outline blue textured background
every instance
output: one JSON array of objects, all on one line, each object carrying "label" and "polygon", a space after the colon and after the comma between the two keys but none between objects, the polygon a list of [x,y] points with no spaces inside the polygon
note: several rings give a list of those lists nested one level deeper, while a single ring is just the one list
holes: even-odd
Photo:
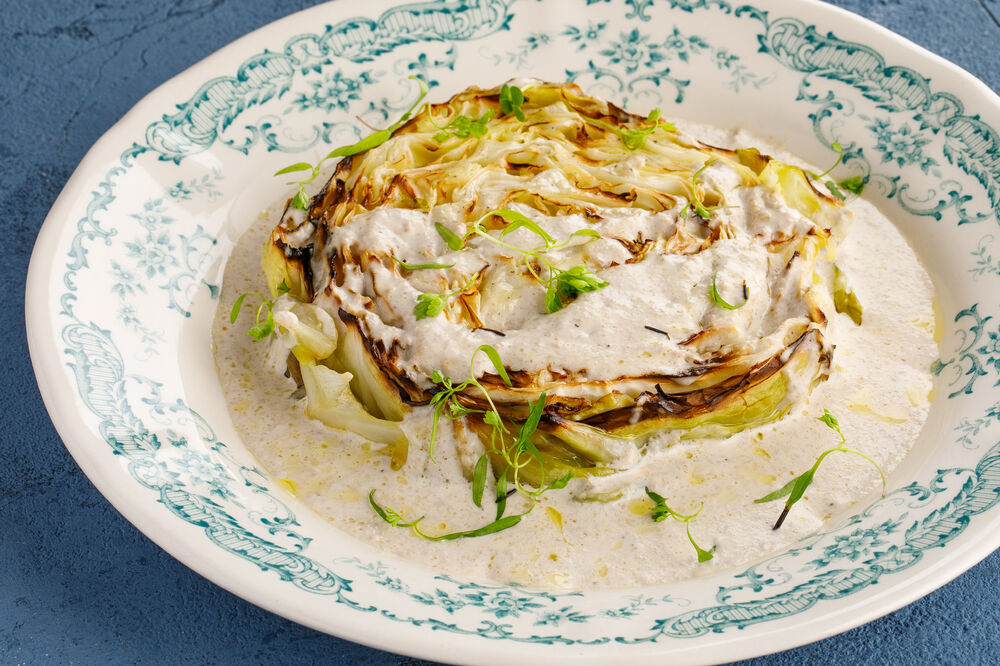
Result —
[{"label": "blue textured background", "polygon": [[[153,88],[244,33],[313,3],[306,0],[275,2],[240,0],[104,0],[4,0],[0,15],[0,198],[6,249],[0,255],[1,279],[16,302],[0,309],[9,347],[0,376],[5,421],[0,429],[0,663],[293,663],[412,664],[424,663],[356,645],[298,626],[238,599],[180,565],[129,524],[98,494],[64,449],[43,408],[29,363],[23,321],[24,284],[30,251],[45,214],[85,152],[118,119]],[[746,663],[765,664],[997,663],[1000,641],[999,551],[954,582],[890,616],[823,642]],[[957,63],[1000,91],[1000,0],[837,0],[832,3],[862,14]]]}]

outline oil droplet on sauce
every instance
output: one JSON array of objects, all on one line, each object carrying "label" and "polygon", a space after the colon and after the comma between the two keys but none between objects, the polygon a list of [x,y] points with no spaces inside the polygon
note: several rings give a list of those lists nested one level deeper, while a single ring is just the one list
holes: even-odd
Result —
[{"label": "oil droplet on sauce", "polygon": [[642,515],[650,512],[654,506],[654,502],[645,496],[641,498],[637,498],[629,501],[627,507],[630,512],[637,515]]},{"label": "oil droplet on sauce", "polygon": [[552,522],[559,530],[561,533],[563,530],[563,518],[561,513],[555,508],[550,506],[546,506],[544,510]]}]

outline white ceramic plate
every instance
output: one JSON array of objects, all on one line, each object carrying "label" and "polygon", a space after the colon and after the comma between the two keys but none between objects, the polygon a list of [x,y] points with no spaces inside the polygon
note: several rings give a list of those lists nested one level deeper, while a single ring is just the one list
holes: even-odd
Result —
[{"label": "white ceramic plate", "polygon": [[[422,2],[403,5],[374,0],[363,4],[340,2],[298,13],[241,39],[155,90],[95,145],[68,184],[42,227],[31,262],[27,298],[30,351],[46,405],[65,443],[94,484],[130,521],[191,568],[256,604],[323,631],[382,648],[451,662],[669,660],[676,663],[730,660],[783,649],[831,635],[891,611],[949,581],[1000,545],[1000,392],[1000,305],[995,297],[1000,276],[999,99],[975,79],[881,28],[832,7],[804,1],[643,0]],[[809,161],[826,162],[835,139],[848,151],[837,175],[862,174],[869,183],[865,194],[894,219],[923,259],[936,284],[944,331],[932,414],[913,452],[892,475],[889,495],[786,552],[748,568],[674,585],[612,592],[552,593],[452,579],[382,554],[337,532],[276,485],[243,448],[230,423],[211,359],[209,327],[222,270],[234,240],[262,206],[284,197],[285,185],[268,175],[291,161],[312,160],[357,136],[356,114],[378,125],[413,98],[412,73],[432,82],[435,101],[471,84],[493,85],[516,75],[571,81],[640,113],[656,105],[671,114],[725,126],[741,125],[777,139]]]}]

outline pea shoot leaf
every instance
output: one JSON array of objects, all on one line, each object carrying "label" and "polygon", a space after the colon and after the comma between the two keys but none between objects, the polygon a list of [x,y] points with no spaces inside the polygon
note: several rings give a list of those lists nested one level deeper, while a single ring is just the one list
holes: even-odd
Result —
[{"label": "pea shoot leaf", "polygon": [[501,239],[508,234],[520,228],[525,228],[539,236],[545,242],[546,246],[550,246],[555,243],[554,239],[543,229],[536,223],[526,216],[516,211],[508,209],[497,209],[492,214],[500,217],[509,223],[499,235]]},{"label": "pea shoot leaf", "polygon": [[512,386],[510,378],[504,366],[500,356],[496,349],[489,345],[482,345],[477,348],[476,353],[481,351],[486,354],[499,375],[503,380],[507,386]]},{"label": "pea shoot leaf", "polygon": [[506,509],[507,491],[507,469],[504,470],[497,479],[496,484],[496,520],[499,520],[503,515]]},{"label": "pea shoot leaf", "polygon": [[701,548],[694,540],[690,532],[690,524],[688,521],[687,526],[687,534],[689,541],[695,549],[699,563],[703,563],[709,561],[714,558],[715,546],[708,550]]},{"label": "pea shoot leaf", "polygon": [[493,116],[493,110],[488,110],[482,114],[479,118],[475,119],[463,114],[455,117],[451,122],[434,135],[433,139],[437,142],[441,143],[449,138],[449,136],[454,136],[459,138],[480,137],[484,136],[487,132],[487,125]]},{"label": "pea shoot leaf", "polygon": [[450,229],[439,222],[435,222],[435,228],[437,232],[445,242],[450,249],[454,251],[458,251],[462,249],[464,242],[460,236]]},{"label": "pea shoot leaf", "polygon": [[247,330],[247,335],[257,341],[263,340],[268,337],[273,333],[275,326],[272,310],[273,302],[267,299],[261,294],[257,292],[246,292],[238,297],[230,313],[230,323],[235,323],[238,317],[245,300],[249,296],[254,296],[261,299],[261,303],[256,310],[255,324]]},{"label": "pea shoot leaf", "polygon": [[263,340],[273,333],[275,324],[271,310],[268,307],[264,320],[251,327],[246,334],[256,341]]},{"label": "pea shoot leaf", "polygon": [[428,318],[436,317],[444,310],[447,304],[447,298],[441,294],[431,293],[422,293],[418,295],[416,304],[414,308],[414,314],[417,320]]},{"label": "pea shoot leaf", "polygon": [[559,310],[563,307],[563,303],[558,294],[557,287],[554,281],[549,283],[545,295],[545,299],[546,311],[551,314]]},{"label": "pea shoot leaf", "polygon": [[840,433],[839,422],[835,416],[826,409],[824,409],[824,414],[816,419],[822,422],[830,428]]},{"label": "pea shoot leaf", "polygon": [[300,184],[295,194],[290,203],[291,207],[301,210],[308,210],[310,201],[305,189],[304,185]]},{"label": "pea shoot leaf", "polygon": [[454,264],[430,263],[411,264],[394,257],[393,258],[400,266],[402,268],[406,270],[413,271],[433,269],[446,269],[454,267]]},{"label": "pea shoot leaf", "polygon": [[673,510],[668,506],[664,497],[651,490],[646,486],[645,493],[655,503],[651,510],[651,519],[655,522],[662,522],[668,517],[680,522],[685,523],[687,538],[696,551],[697,558],[700,564],[714,558],[715,546],[708,550],[703,549],[697,544],[692,535],[690,525],[692,520],[701,512],[701,508],[693,514],[683,515]]},{"label": "pea shoot leaf", "polygon": [[565,488],[569,481],[574,478],[574,472],[567,472],[565,475],[554,480],[546,487],[549,489],[561,489]]},{"label": "pea shoot leaf", "polygon": [[499,100],[502,113],[506,115],[513,114],[519,121],[524,122],[526,118],[524,113],[521,107],[524,101],[524,95],[522,89],[516,86],[511,86],[505,83],[500,90]]},{"label": "pea shoot leaf", "polygon": [[724,300],[720,294],[717,287],[717,274],[714,275],[710,291],[710,299],[718,306],[728,310],[735,310],[744,306],[748,301],[748,292],[744,281],[744,290],[745,298],[744,302],[737,305],[733,305]]},{"label": "pea shoot leaf", "polygon": [[791,494],[793,488],[798,481],[799,477],[794,478],[781,488],[763,497],[754,500],[755,503],[764,503],[776,500]]},{"label": "pea shoot leaf", "polygon": [[474,469],[472,488],[473,503],[480,508],[482,507],[482,499],[485,487],[486,476],[488,469],[488,459],[487,454],[483,453],[478,459]]},{"label": "pea shoot leaf", "polygon": [[416,527],[422,518],[412,521],[408,521],[396,511],[388,507],[383,507],[376,502],[374,498],[376,490],[373,489],[369,494],[369,502],[376,514],[386,522],[395,527]]},{"label": "pea shoot leaf", "polygon": [[787,496],[783,510],[771,530],[776,530],[780,528],[792,507],[803,497],[804,493],[814,480],[815,475],[824,459],[833,452],[841,452],[854,454],[866,460],[876,467],[882,479],[882,491],[884,496],[886,485],[886,481],[884,473],[879,465],[868,456],[858,451],[845,447],[846,438],[840,428],[838,419],[825,408],[824,414],[817,418],[840,436],[841,440],[838,445],[822,452],[818,457],[812,467],[790,481],[781,488],[765,496],[755,500],[755,503],[766,503]]},{"label": "pea shoot leaf", "polygon": [[593,274],[583,265],[577,265],[556,274],[548,286],[545,299],[547,311],[553,313],[564,307],[566,303],[582,293],[591,292],[609,286],[607,282]]},{"label": "pea shoot leaf", "polygon": [[660,522],[674,514],[667,505],[664,497],[646,487],[644,488],[647,495],[654,502],[654,506],[651,511],[651,517],[654,522]]},{"label": "pea shoot leaf", "polygon": [[275,176],[306,170],[311,170],[314,165],[304,162],[300,162],[285,167],[272,174]]},{"label": "pea shoot leaf", "polygon": [[846,200],[847,197],[844,191],[850,192],[858,196],[862,195],[865,185],[865,180],[863,176],[859,175],[855,175],[837,182],[830,180],[823,181],[821,180],[827,176],[842,162],[845,156],[844,150],[840,143],[836,141],[830,146],[837,154],[837,158],[833,165],[823,172],[819,174],[809,171],[805,171],[806,174],[816,181],[821,181],[827,188],[832,195],[842,200]]},{"label": "pea shoot leaf", "polygon": [[676,127],[673,123],[660,122],[661,112],[659,108],[654,108],[647,117],[646,122],[651,124],[635,128],[627,128],[613,125],[605,121],[589,118],[585,116],[583,118],[586,122],[618,134],[625,148],[631,152],[644,147],[646,138],[659,128],[669,131],[676,131]]},{"label": "pea shoot leaf", "polygon": [[380,505],[375,499],[375,489],[369,493],[369,503],[377,515],[390,525],[394,527],[410,527],[418,536],[431,541],[448,541],[463,538],[472,538],[491,534],[508,529],[518,524],[525,514],[516,514],[500,518],[479,528],[433,536],[420,531],[419,524],[424,517],[409,522],[401,515],[393,509]]},{"label": "pea shoot leaf", "polygon": [[840,163],[843,159],[844,155],[844,151],[841,145],[836,140],[831,144],[831,148],[837,153],[837,159],[827,170],[819,174],[809,171],[804,172],[816,180],[820,180],[832,172]]},{"label": "pea shoot leaf", "polygon": [[849,191],[856,195],[860,196],[865,188],[865,181],[863,177],[859,175],[855,175],[840,181],[838,185],[845,190]]},{"label": "pea shoot leaf", "polygon": [[499,416],[494,411],[490,410],[485,413],[483,419],[486,424],[496,429],[502,428],[502,422]]}]

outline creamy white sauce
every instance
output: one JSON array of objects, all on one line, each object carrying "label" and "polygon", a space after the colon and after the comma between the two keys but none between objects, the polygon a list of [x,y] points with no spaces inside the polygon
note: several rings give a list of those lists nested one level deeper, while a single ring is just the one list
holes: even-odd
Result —
[{"label": "creamy white sauce", "polygon": [[[854,223],[836,258],[864,308],[864,326],[857,327],[844,315],[835,315],[826,332],[836,344],[832,373],[779,422],[722,439],[680,440],[677,433],[658,434],[647,443],[641,463],[628,471],[592,480],[574,480],[565,491],[551,491],[517,527],[491,536],[436,543],[381,522],[367,502],[369,490],[376,489],[379,501],[411,519],[423,516],[422,529],[433,534],[479,527],[493,520],[493,503],[475,508],[450,429],[440,435],[432,462],[421,444],[429,440],[430,410],[415,408],[402,424],[411,443],[408,463],[394,472],[379,448],[350,433],[330,429],[304,416],[304,399],[291,399],[296,384],[275,371],[266,345],[247,338],[245,320],[230,326],[227,315],[239,293],[261,290],[260,249],[277,220],[276,211],[263,214],[239,242],[228,264],[213,333],[219,373],[237,431],[265,468],[333,526],[394,553],[453,574],[551,588],[631,587],[689,578],[748,563],[783,548],[822,527],[824,521],[877,493],[881,486],[876,469],[858,457],[840,453],[828,457],[807,492],[778,532],[771,529],[783,503],[753,503],[811,466],[820,452],[837,444],[840,438],[816,419],[827,408],[836,415],[849,442],[891,472],[912,445],[926,417],[931,387],[929,368],[936,355],[931,281],[897,230],[870,203],[853,201]],[[795,211],[766,212],[785,206],[759,188],[745,192],[738,208],[720,210],[729,223],[753,233],[728,241],[718,241],[696,261],[672,262],[669,254],[641,262],[642,278],[616,279],[616,265],[629,256],[618,242],[604,240],[567,247],[564,261],[599,266],[610,287],[587,294],[587,309],[568,307],[544,318],[507,316],[497,327],[509,332],[505,338],[455,325],[442,318],[406,322],[422,334],[409,363],[464,378],[473,349],[484,342],[496,346],[508,367],[529,367],[539,359],[539,340],[559,340],[545,345],[546,360],[577,370],[585,357],[587,371],[603,377],[669,370],[679,357],[677,347],[661,335],[642,335],[642,323],[668,329],[676,340],[722,318],[744,337],[766,336],[774,318],[765,316],[768,278],[767,256],[748,237],[802,222]],[[422,212],[372,212],[366,224],[352,224],[355,242],[383,249],[409,262],[442,261],[471,272],[494,249],[450,254]],[[601,235],[663,237],[674,231],[670,215],[625,211],[602,221]],[[667,498],[671,507],[686,514],[704,507],[691,526],[692,535],[703,548],[716,547],[714,560],[699,565],[681,522],[651,522],[644,485]],[[428,284],[392,282],[387,274],[383,320],[410,318],[418,289],[440,290],[433,271],[425,271]],[[751,302],[739,310],[708,309],[707,291],[716,271],[724,298],[739,301],[738,282],[747,278]],[[744,135],[697,127],[696,133],[717,145],[758,145]],[[644,282],[686,285],[683,291],[663,290],[651,306]],[[614,502],[576,501],[575,496],[621,490],[623,497]],[[561,218],[550,226],[563,238],[584,221]],[[730,173],[713,167],[704,173],[723,189]],[[530,248],[536,239],[519,231],[505,238]],[[441,206],[430,213],[433,221],[456,222]],[[628,336],[630,354],[620,354],[621,336]],[[557,176],[544,171],[548,186],[558,186]],[[508,513],[524,508],[521,500],[514,498]],[[771,146],[762,150],[793,163]]]},{"label": "creamy white sauce", "polygon": [[[807,309],[796,290],[781,290],[787,256],[768,251],[764,244],[774,237],[802,236],[816,225],[763,186],[744,188],[735,170],[722,164],[708,168],[704,176],[730,197],[711,224],[726,225],[732,234],[693,254],[670,242],[680,225],[686,235],[706,237],[708,230],[691,216],[678,219],[678,209],[656,213],[639,209],[598,209],[602,219],[588,222],[581,214],[550,216],[517,204],[508,207],[526,215],[559,243],[578,230],[597,231],[601,239],[578,237],[562,248],[545,252],[545,258],[562,269],[583,263],[609,286],[579,296],[572,306],[542,317],[545,289],[527,273],[517,252],[477,236],[470,237],[460,251],[451,251],[434,228],[438,223],[463,236],[470,228],[461,218],[467,200],[435,207],[427,212],[382,207],[351,218],[347,224],[330,230],[326,247],[400,258],[410,264],[433,263],[454,266],[449,269],[420,270],[404,278],[394,266],[372,261],[366,269],[348,264],[342,286],[332,286],[325,308],[333,313],[341,307],[359,317],[371,337],[401,344],[400,370],[420,379],[436,369],[453,378],[464,377],[477,347],[486,343],[495,347],[508,367],[528,370],[549,369],[587,379],[611,380],[648,374],[679,375],[716,350],[701,353],[681,342],[710,326],[726,331],[725,344],[751,354],[781,349],[781,323],[792,317],[806,321]],[[453,293],[483,268],[488,268],[482,290],[481,320],[486,328],[505,332],[504,338],[486,330],[471,330],[466,322],[443,316],[416,319],[413,306],[421,292]],[[571,187],[561,173],[552,168],[517,186],[531,192],[569,192]],[[467,189],[490,209],[500,200],[489,192],[506,191],[502,176]],[[506,243],[528,251],[541,245],[538,236],[522,227],[503,238]],[[618,239],[651,241],[651,247],[644,260],[626,264],[633,256]],[[714,278],[721,296],[730,303],[742,303],[746,283],[747,304],[732,310],[716,307],[708,296]],[[476,358],[477,374],[489,369],[487,358]],[[647,325],[666,331],[669,337],[643,329]]]}]

